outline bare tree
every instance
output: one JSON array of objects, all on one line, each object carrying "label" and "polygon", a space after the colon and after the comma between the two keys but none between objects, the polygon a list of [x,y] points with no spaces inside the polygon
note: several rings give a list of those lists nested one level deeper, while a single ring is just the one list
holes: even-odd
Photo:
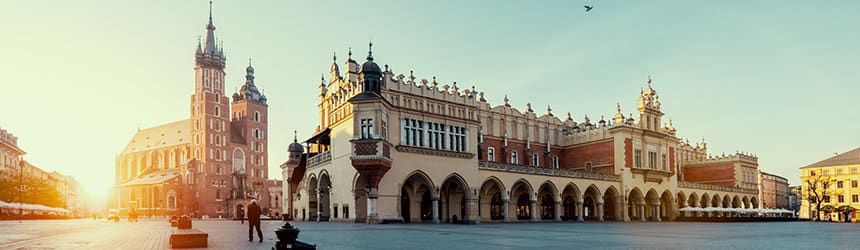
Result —
[{"label": "bare tree", "polygon": [[[810,204],[815,204],[815,216],[813,220],[821,220],[820,217],[819,211],[823,211],[822,210],[823,203],[830,203],[829,200],[833,191],[831,188],[833,181],[829,176],[822,175],[810,176],[806,178],[807,190],[808,196],[808,200]],[[810,215],[810,218],[812,218],[812,211],[809,211]]]}]

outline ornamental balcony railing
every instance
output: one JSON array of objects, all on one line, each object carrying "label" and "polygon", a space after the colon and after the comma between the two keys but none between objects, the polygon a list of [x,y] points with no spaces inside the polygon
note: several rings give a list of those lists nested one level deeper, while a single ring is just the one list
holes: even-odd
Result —
[{"label": "ornamental balcony railing", "polygon": [[759,193],[757,189],[751,189],[735,187],[721,186],[708,184],[698,183],[687,182],[679,181],[678,183],[678,187],[683,188],[699,189],[706,190],[720,191],[729,192],[742,193],[755,194]]},{"label": "ornamental balcony railing", "polygon": [[313,156],[308,159],[308,164],[307,164],[309,168],[312,167],[328,162],[331,160],[331,152],[330,150]]},{"label": "ornamental balcony railing", "polygon": [[351,159],[354,160],[367,160],[382,159],[390,161],[391,154],[390,156],[392,145],[385,140],[377,139],[360,139],[358,140],[352,140],[353,147]]},{"label": "ornamental balcony railing", "polygon": [[528,166],[523,166],[493,162],[479,161],[478,166],[478,170],[486,170],[516,173],[533,174],[538,175],[555,176],[575,178],[618,182],[620,180],[620,176],[612,174],[607,174],[596,172],[589,172],[577,170],[555,169],[534,167]]}]

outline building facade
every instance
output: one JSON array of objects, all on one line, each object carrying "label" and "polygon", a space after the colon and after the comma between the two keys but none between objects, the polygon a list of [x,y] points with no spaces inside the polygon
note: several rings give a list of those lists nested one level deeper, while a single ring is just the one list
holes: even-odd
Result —
[{"label": "building facade", "polygon": [[794,185],[796,186],[790,186],[789,189],[790,190],[788,195],[789,197],[789,204],[790,208],[789,209],[793,211],[795,216],[799,216],[800,208],[802,204],[801,199],[802,201],[802,195],[801,197],[802,191],[802,186],[798,185]]},{"label": "building facade", "polygon": [[[801,195],[800,218],[808,219],[833,220],[843,220],[847,217],[855,221],[857,218],[854,209],[860,208],[860,172],[860,148],[852,150],[820,161],[801,168]],[[821,204],[821,210],[817,209],[819,200]]]},{"label": "building facade", "polygon": [[19,169],[23,156],[27,153],[17,146],[18,138],[11,133],[4,129],[0,128],[0,165],[2,165],[1,171],[10,171],[18,167]]},{"label": "building facade", "polygon": [[760,172],[761,196],[762,208],[775,209],[790,209],[788,194],[790,192],[788,180],[786,178],[776,175],[764,172]]},{"label": "building facade", "polygon": [[593,121],[587,116],[577,122],[570,114],[558,117],[548,105],[545,112],[537,113],[529,103],[523,110],[512,107],[506,95],[502,104],[493,106],[478,91],[431,80],[418,80],[410,70],[408,75],[394,73],[388,66],[379,67],[369,49],[365,63],[357,63],[350,52],[342,70],[335,57],[328,80],[322,79],[319,88],[319,126],[303,147],[297,139],[289,148],[289,160],[283,164],[285,203],[284,212],[299,220],[350,221],[366,223],[423,221],[461,223],[524,221],[602,220],[672,220],[679,216],[734,216],[729,214],[685,214],[677,211],[682,207],[759,207],[757,157],[743,153],[721,156],[709,156],[705,141],[694,144],[678,138],[671,119],[665,119],[657,93],[649,79],[637,99],[634,112],[625,116],[617,103],[614,117]]},{"label": "building facade", "polygon": [[222,47],[217,44],[210,3],[210,13],[204,41],[198,43],[195,58],[193,93],[190,98],[190,118],[138,131],[116,158],[115,175],[115,186],[110,207],[119,210],[124,214],[133,208],[145,215],[175,214],[179,213],[213,217],[235,217],[250,199],[258,199],[262,206],[268,206],[269,202],[267,161],[268,107],[266,96],[259,91],[255,83],[254,68],[249,64],[246,68],[245,80],[240,89],[232,95],[232,100],[225,95],[225,74],[226,58]]}]

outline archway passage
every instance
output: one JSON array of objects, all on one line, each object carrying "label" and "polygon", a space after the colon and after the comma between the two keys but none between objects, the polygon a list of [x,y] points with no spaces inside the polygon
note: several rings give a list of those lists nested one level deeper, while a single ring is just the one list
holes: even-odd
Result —
[{"label": "archway passage", "polygon": [[496,178],[490,178],[482,184],[480,194],[479,211],[480,215],[484,221],[503,221],[505,218],[504,200],[502,196],[503,192],[503,185]]},{"label": "archway passage", "polygon": [[645,204],[646,202],[645,211],[645,216],[648,221],[659,221],[660,219],[661,211],[660,213],[661,203],[660,197],[654,189],[650,189],[647,193],[645,197]]},{"label": "archway passage", "polygon": [[622,214],[620,213],[622,210],[620,206],[619,197],[617,190],[611,186],[605,192],[602,198],[604,202],[604,220],[611,221],[623,221]]},{"label": "archway passage", "polygon": [[644,215],[644,196],[638,188],[633,188],[628,196],[628,208],[627,206],[629,216],[631,221],[644,221],[646,217]]},{"label": "archway passage", "polygon": [[329,221],[331,214],[330,197],[330,193],[332,185],[329,175],[324,174],[320,177],[319,188],[319,221]]},{"label": "archway passage", "polygon": [[[367,217],[368,213],[367,208],[367,189],[369,185],[365,177],[359,174],[356,179],[353,189],[355,206],[354,214],[355,222],[358,223],[367,223]],[[343,214],[344,218],[349,218],[349,207],[343,207],[344,212]]]},{"label": "archway passage", "polygon": [[528,221],[532,219],[532,209],[531,205],[532,199],[532,189],[530,185],[523,180],[519,180],[512,186],[511,193],[511,199],[516,202],[512,202],[511,206],[513,206],[511,210],[514,214],[514,218],[519,221]]},{"label": "archway passage", "polygon": [[579,198],[579,192],[573,184],[566,186],[562,193],[562,220],[576,220],[581,217],[578,216],[577,205]]},{"label": "archway passage", "polygon": [[308,195],[308,214],[307,219],[310,221],[316,221],[318,218],[318,194],[317,190],[319,185],[316,176],[314,176],[309,180],[307,189]]},{"label": "archway passage", "polygon": [[[687,196],[682,192],[680,192],[676,194],[676,198],[675,200],[677,204],[677,207],[678,209],[682,208],[687,207]],[[682,217],[684,217],[687,215],[683,212],[679,212],[678,215]]]},{"label": "archway passage", "polygon": [[441,212],[441,216],[446,222],[453,223],[461,223],[468,220],[467,211],[468,187],[462,179],[455,175],[450,177],[444,181],[440,189]]},{"label": "archway passage", "polygon": [[675,221],[675,211],[674,204],[675,206],[674,195],[667,190],[662,193],[660,198],[660,202],[659,211],[658,215],[661,220],[666,221]]},{"label": "archway passage", "polygon": [[538,198],[540,210],[540,216],[541,220],[555,220],[555,204],[556,206],[555,197],[555,189],[548,183],[544,183],[539,190]]},{"label": "archway passage", "polygon": [[584,194],[584,201],[583,207],[585,220],[595,221],[599,221],[603,219],[598,207],[602,201],[599,192],[596,187],[592,186],[587,188]]},{"label": "archway passage", "polygon": [[433,221],[433,211],[432,204],[433,192],[432,183],[427,176],[420,172],[416,172],[409,176],[404,182],[401,188],[400,209],[401,216],[406,223],[410,222],[429,221]]}]

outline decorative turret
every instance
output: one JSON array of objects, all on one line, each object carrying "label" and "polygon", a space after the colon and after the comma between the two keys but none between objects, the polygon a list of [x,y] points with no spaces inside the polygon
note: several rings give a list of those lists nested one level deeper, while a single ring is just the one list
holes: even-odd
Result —
[{"label": "decorative turret", "polygon": [[214,33],[215,27],[213,23],[212,10],[212,1],[210,1],[210,8],[209,21],[206,27],[207,31],[204,45],[202,47],[199,41],[198,43],[198,47],[195,55],[197,67],[211,67],[219,69],[223,69],[226,63],[226,59],[223,54],[223,48],[216,43],[216,39]]},{"label": "decorative turret", "polygon": [[379,94],[382,75],[381,68],[373,61],[374,59],[372,55],[372,41],[369,45],[368,55],[365,62],[361,65],[360,80],[363,84],[363,92],[371,92]]},{"label": "decorative turret", "polygon": [[526,112],[531,113],[533,113],[534,112],[531,106],[531,103],[527,103]]},{"label": "decorative turret", "polygon": [[616,113],[613,118],[613,121],[617,124],[619,124],[624,123],[625,119],[625,118],[621,112],[620,103],[616,103]]},{"label": "decorative turret", "polygon": [[254,69],[251,64],[251,60],[249,57],[249,64],[246,70],[246,81],[241,87],[238,93],[233,95],[234,99],[233,101],[249,100],[263,105],[267,105],[266,101],[266,97],[259,91],[255,84],[254,80],[255,78],[254,73]]},{"label": "decorative turret", "polygon": [[[319,86],[320,90],[320,97],[321,99],[325,97],[326,93],[327,93],[326,82],[324,78],[325,77],[321,75],[321,82]],[[336,64],[335,65],[336,67]]]},{"label": "decorative turret", "polygon": [[509,99],[507,95],[505,95],[503,100],[504,102],[504,106],[507,107],[511,107],[510,102],[509,104]]},{"label": "decorative turret", "polygon": [[337,58],[336,53],[333,53],[333,62],[331,66],[330,73],[331,76],[329,77],[333,80],[342,78],[341,77],[339,68],[337,64]]},{"label": "decorative turret", "polygon": [[294,140],[288,147],[288,159],[287,163],[288,165],[297,166],[299,163],[301,155],[304,153],[304,149],[302,145],[301,144],[297,142],[297,133],[298,132],[294,131]]}]

